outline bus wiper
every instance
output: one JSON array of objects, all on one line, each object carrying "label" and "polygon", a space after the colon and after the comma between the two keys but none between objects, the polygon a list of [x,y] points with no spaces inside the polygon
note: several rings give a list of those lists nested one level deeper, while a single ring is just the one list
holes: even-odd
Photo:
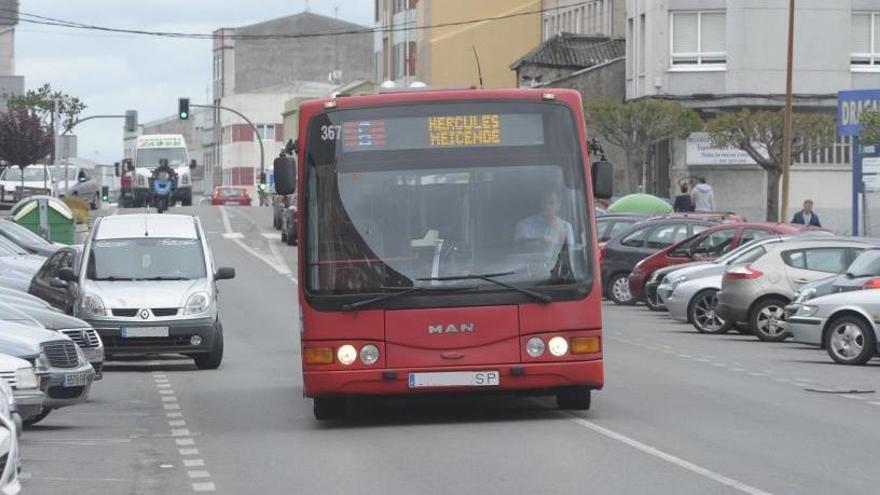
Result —
[{"label": "bus wiper", "polygon": [[475,274],[455,276],[433,277],[429,278],[418,279],[418,281],[445,281],[468,280],[482,280],[499,286],[505,288],[516,291],[529,296],[541,302],[548,303],[554,301],[549,297],[542,293],[519,287],[514,286],[498,280],[495,278],[505,276],[514,275],[516,272],[505,272],[503,273],[479,274]]},{"label": "bus wiper", "polygon": [[417,292],[435,292],[460,291],[471,290],[475,288],[474,286],[466,286],[464,287],[452,287],[448,288],[428,287],[381,287],[382,290],[394,290],[399,291],[372,298],[363,300],[341,306],[343,311],[353,311],[376,303],[393,299]]}]

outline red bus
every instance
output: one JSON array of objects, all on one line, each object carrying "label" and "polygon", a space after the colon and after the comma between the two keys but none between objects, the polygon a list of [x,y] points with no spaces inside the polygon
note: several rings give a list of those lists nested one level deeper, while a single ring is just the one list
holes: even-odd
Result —
[{"label": "red bus", "polygon": [[300,107],[295,157],[275,161],[276,192],[289,195],[297,189],[298,269],[304,395],[313,399],[316,419],[344,418],[349,397],[367,395],[391,396],[429,393],[504,392],[554,396],[563,409],[589,409],[592,390],[601,389],[604,381],[602,345],[601,288],[592,198],[610,196],[611,165],[603,161],[590,166],[582,102],[575,90],[503,90],[411,91],[310,101]]}]

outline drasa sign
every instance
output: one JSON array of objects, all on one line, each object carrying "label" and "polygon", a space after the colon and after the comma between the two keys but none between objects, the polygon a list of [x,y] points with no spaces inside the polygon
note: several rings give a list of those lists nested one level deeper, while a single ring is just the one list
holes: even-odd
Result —
[{"label": "drasa sign", "polygon": [[856,136],[861,132],[862,128],[860,121],[861,114],[864,110],[869,109],[880,111],[880,90],[856,90],[852,91],[842,91],[838,93],[838,131],[841,136]]}]

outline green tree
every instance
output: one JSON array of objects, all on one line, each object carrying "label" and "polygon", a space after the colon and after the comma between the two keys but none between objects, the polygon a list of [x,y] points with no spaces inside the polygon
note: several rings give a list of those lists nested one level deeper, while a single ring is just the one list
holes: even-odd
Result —
[{"label": "green tree", "polygon": [[[779,205],[779,185],[782,169],[784,115],[782,111],[752,111],[747,109],[736,113],[728,113],[715,118],[707,123],[707,129],[715,145],[719,147],[732,147],[744,151],[760,166],[765,170],[767,177],[766,202],[766,221],[785,221],[780,216]],[[823,113],[813,113],[799,112],[792,115],[792,155],[795,156],[830,146],[836,141],[836,123],[834,117]]]},{"label": "green tree", "polygon": [[588,101],[585,105],[588,122],[591,128],[610,142],[623,149],[627,162],[625,170],[627,185],[631,192],[638,192],[642,174],[642,169],[647,163],[650,152],[654,145],[673,138],[684,138],[702,127],[702,123],[696,112],[676,102],[646,99],[630,102],[604,101]]},{"label": "green tree", "polygon": [[871,109],[865,110],[860,114],[859,120],[863,128],[859,136],[861,144],[874,145],[880,145],[880,112]]},{"label": "green tree", "polygon": [[71,96],[57,90],[53,90],[48,83],[35,90],[30,90],[20,95],[12,95],[8,97],[8,107],[10,111],[25,111],[35,113],[42,121],[45,126],[54,129],[54,123],[52,119],[55,99],[59,101],[59,112],[61,116],[61,125],[60,132],[64,132],[69,130],[87,107],[79,98]]},{"label": "green tree", "polygon": [[22,110],[14,110],[0,115],[0,158],[9,165],[23,168],[46,158],[52,149],[54,141],[51,130],[46,127],[36,113]]}]

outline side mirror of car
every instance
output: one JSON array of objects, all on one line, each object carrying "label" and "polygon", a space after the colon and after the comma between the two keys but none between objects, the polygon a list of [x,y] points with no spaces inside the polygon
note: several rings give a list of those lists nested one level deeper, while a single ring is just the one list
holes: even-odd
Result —
[{"label": "side mirror of car", "polygon": [[592,173],[593,191],[594,197],[602,199],[610,199],[613,195],[613,163],[602,160],[592,164]]},{"label": "side mirror of car", "polygon": [[236,275],[235,269],[230,267],[222,267],[218,268],[214,276],[215,280],[225,280],[234,279]]},{"label": "side mirror of car", "polygon": [[57,279],[64,282],[78,282],[78,277],[76,273],[70,268],[61,268],[58,272]]},{"label": "side mirror of car", "polygon": [[296,190],[296,160],[291,156],[282,156],[275,159],[273,164],[275,181],[275,186],[276,194],[285,195],[295,194]]},{"label": "side mirror of car", "polygon": [[192,159],[189,164],[189,168],[192,170],[196,169],[197,167],[197,161],[194,159]]}]

